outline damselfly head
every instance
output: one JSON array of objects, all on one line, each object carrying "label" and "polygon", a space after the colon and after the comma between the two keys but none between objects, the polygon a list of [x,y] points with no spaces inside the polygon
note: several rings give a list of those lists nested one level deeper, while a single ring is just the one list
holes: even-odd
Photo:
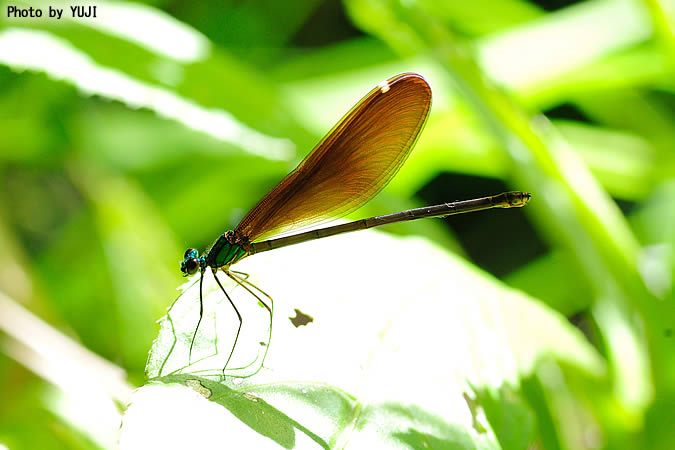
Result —
[{"label": "damselfly head", "polygon": [[181,271],[185,276],[192,275],[199,271],[201,267],[201,259],[197,250],[191,248],[185,251],[184,260],[180,262]]}]

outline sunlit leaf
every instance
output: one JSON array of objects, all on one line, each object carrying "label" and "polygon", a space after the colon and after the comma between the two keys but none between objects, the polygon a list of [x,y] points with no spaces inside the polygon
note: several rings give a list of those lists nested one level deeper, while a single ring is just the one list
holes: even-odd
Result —
[{"label": "sunlit leaf", "polygon": [[[380,233],[364,232],[295,246],[246,259],[235,267],[252,274],[250,280],[275,298],[273,338],[264,368],[251,378],[222,377],[222,363],[230,349],[237,320],[223,295],[209,286],[205,300],[205,314],[196,340],[192,366],[187,367],[189,346],[198,316],[197,283],[192,285],[169,312],[171,321],[164,319],[146,368],[153,384],[140,392],[125,421],[124,438],[136,443],[138,431],[167,426],[155,406],[184,399],[191,407],[175,405],[173,412],[188,410],[215,425],[201,430],[199,441],[217,443],[215,430],[234,430],[223,442],[231,446],[271,439],[283,446],[299,446],[306,441],[358,448],[392,446],[418,447],[421,442],[453,443],[461,448],[496,445],[491,433],[478,432],[465,396],[476,398],[472,388],[518,386],[520,377],[532,372],[538,359],[549,354],[599,376],[604,369],[596,353],[562,317],[420,239],[395,239]],[[227,289],[244,318],[242,336],[248,334],[235,353],[233,368],[257,357],[258,341],[266,339],[266,314],[246,292],[228,282]],[[159,390],[157,384],[185,384],[187,380],[198,380],[210,393],[208,400],[169,389]],[[296,328],[291,322],[294,307],[313,318],[312,322]],[[165,438],[180,440],[195,430],[178,425]],[[216,346],[221,354],[213,359],[201,359],[214,353]]]}]

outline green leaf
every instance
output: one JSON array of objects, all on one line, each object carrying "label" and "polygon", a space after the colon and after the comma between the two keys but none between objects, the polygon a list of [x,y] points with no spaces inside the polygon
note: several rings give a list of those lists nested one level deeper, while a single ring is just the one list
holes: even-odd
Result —
[{"label": "green leaf", "polygon": [[[551,355],[597,375],[604,370],[599,358],[580,333],[562,317],[519,292],[506,287],[479,270],[418,238],[399,239],[378,232],[365,232],[297,245],[248,258],[236,265],[236,269],[253,274],[249,280],[274,296],[276,301],[271,345],[262,371],[248,378],[221,377],[222,364],[228,356],[238,321],[221,293],[216,290],[209,270],[205,280],[204,316],[196,337],[191,366],[187,367],[189,347],[198,319],[198,282],[187,289],[164,319],[145,368],[152,382],[139,392],[126,417],[122,438],[136,443],[140,433],[171,442],[191,442],[197,431],[188,424],[196,416],[201,424],[198,440],[205,445],[256,446],[270,439],[285,448],[303,447],[308,443],[325,447],[379,448],[400,446],[419,449],[425,442],[433,448],[497,448],[489,423],[475,423],[484,419],[480,404],[469,406],[475,389],[518,386],[520,377],[531,372],[540,356]],[[259,343],[266,340],[267,314],[245,290],[226,282],[225,286],[244,319],[241,335],[229,368],[245,365],[258,357]],[[314,322],[296,328],[289,319],[295,316],[294,308],[312,317]],[[531,436],[533,426],[525,420],[508,432],[515,436]],[[207,400],[174,385],[187,384],[198,387]],[[177,424],[159,438],[153,430],[167,429],[167,420]],[[171,413],[180,417],[167,418],[166,404],[172,404]],[[505,402],[506,415],[514,402]]]}]

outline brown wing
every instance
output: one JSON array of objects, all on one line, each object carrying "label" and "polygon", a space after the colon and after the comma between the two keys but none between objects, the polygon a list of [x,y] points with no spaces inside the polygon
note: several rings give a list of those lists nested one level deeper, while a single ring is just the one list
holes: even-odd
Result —
[{"label": "brown wing", "polygon": [[243,219],[236,230],[241,236],[248,237],[251,242],[266,238],[292,228],[304,227],[327,219],[340,217],[358,208],[378,193],[394,176],[407,158],[423,127],[429,113],[431,102],[431,89],[422,76],[412,73],[405,73],[393,77],[377,86],[343,117],[340,121],[305,158],[302,162],[259,202]]}]

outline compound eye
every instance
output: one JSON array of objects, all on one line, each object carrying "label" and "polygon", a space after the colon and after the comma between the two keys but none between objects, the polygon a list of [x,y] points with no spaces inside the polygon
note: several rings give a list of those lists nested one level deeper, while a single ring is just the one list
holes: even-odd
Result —
[{"label": "compound eye", "polygon": [[199,269],[200,265],[198,260],[195,258],[191,258],[193,259],[187,259],[185,262],[185,267],[187,274],[192,275],[196,273]]},{"label": "compound eye", "polygon": [[188,248],[190,249],[187,249],[184,255],[184,259],[194,259],[198,257],[198,252],[197,250],[193,248]]}]

